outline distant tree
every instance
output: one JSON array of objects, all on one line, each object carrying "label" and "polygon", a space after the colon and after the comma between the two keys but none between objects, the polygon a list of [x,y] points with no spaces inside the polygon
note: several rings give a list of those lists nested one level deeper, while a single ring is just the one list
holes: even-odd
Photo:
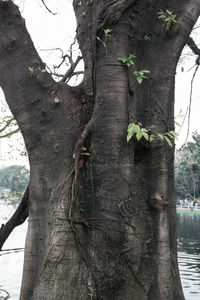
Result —
[{"label": "distant tree", "polygon": [[29,180],[29,172],[24,166],[14,165],[1,169],[0,172],[0,187],[5,189],[9,189],[12,192],[23,193],[25,190],[28,184]]},{"label": "distant tree", "polygon": [[191,198],[195,199],[200,197],[200,135],[196,131],[193,135],[193,142],[188,142],[178,154],[175,163],[175,186],[176,194],[177,198]]}]

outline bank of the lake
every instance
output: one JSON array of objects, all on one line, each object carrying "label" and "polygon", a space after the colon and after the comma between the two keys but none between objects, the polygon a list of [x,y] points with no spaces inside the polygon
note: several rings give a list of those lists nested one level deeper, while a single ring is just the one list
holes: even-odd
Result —
[{"label": "bank of the lake", "polygon": [[177,208],[177,214],[195,214],[200,215],[200,209],[197,209],[193,208],[195,209],[185,208]]}]

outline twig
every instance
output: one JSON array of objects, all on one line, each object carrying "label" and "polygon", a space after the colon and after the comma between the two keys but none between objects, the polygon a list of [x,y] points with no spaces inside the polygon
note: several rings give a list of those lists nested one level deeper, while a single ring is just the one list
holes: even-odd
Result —
[{"label": "twig", "polygon": [[[72,78],[70,77],[74,76],[74,71],[79,62],[82,58],[82,56],[78,56],[75,62],[73,62],[73,59],[72,61],[70,57],[69,61],[71,65],[70,69],[68,70],[60,81],[61,82],[67,82]],[[76,72],[76,75],[81,74],[83,74],[83,71],[78,71],[80,72]]]},{"label": "twig", "polygon": [[12,122],[13,121],[15,120],[14,117],[10,117],[10,118],[2,128],[0,128],[0,132],[3,132]]},{"label": "twig", "polygon": [[187,43],[187,44],[190,48],[194,54],[200,56],[200,50],[194,41],[190,36]]},{"label": "twig", "polygon": [[44,1],[45,0],[41,0],[46,9],[53,15],[56,15],[58,13],[53,13],[47,6]]},{"label": "twig", "polygon": [[12,136],[14,134],[20,131],[20,130],[18,127],[17,129],[7,133],[1,136],[0,135],[0,139]]},{"label": "twig", "polygon": [[199,64],[198,64],[195,69],[191,82],[190,98],[189,105],[188,120],[188,125],[186,139],[182,147],[186,144],[188,139],[190,128],[190,124],[191,108],[192,99],[193,87],[193,82],[196,75],[197,71],[199,67]]}]

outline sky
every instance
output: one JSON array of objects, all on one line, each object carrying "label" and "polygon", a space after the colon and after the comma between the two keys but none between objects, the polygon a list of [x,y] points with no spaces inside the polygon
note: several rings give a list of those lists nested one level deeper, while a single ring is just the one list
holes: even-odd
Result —
[{"label": "sky", "polygon": [[[61,48],[65,54],[69,50],[70,46],[74,39],[76,27],[76,23],[71,1],[72,0],[49,0],[45,2],[48,6],[48,7],[55,15],[49,13],[40,0],[15,0],[14,2],[19,6],[22,14],[25,19],[27,28],[38,52],[48,66],[57,65],[61,62],[61,50],[48,50],[50,49]],[[181,109],[185,113],[189,104],[191,79],[192,78],[195,67],[191,69],[195,64],[196,57],[192,55],[184,55],[184,59],[181,59],[177,67],[175,97],[176,95],[175,108],[175,115],[176,117]],[[0,149],[2,155],[0,163],[5,165],[14,163],[23,164],[27,164],[27,159],[18,155],[16,149],[19,148],[19,137],[14,137],[9,139],[1,140]],[[200,69],[195,76],[193,87],[193,92],[190,123],[190,133],[189,140],[191,140],[191,133],[195,131],[200,131],[200,123],[199,119],[200,105],[200,92],[198,82],[200,82]],[[180,133],[180,137],[176,143],[178,149],[185,141],[187,133],[187,123],[186,120]],[[75,57],[79,54],[78,45],[75,45],[74,50]],[[12,153],[13,156],[9,161],[7,153],[8,152]],[[198,41],[198,31],[196,30],[193,34]],[[191,53],[187,46],[183,53]],[[66,72],[68,66],[64,65],[62,71]],[[0,91],[0,100],[4,99],[2,91]],[[182,119],[178,117],[177,121],[182,124]],[[10,151],[10,145],[12,145],[12,150]],[[176,128],[177,133],[180,128]],[[180,71],[184,68],[184,72]]]}]

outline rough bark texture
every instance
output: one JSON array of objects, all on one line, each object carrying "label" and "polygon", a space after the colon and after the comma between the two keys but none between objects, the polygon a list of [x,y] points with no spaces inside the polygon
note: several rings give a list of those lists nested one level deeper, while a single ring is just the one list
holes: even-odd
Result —
[{"label": "rough bark texture", "polygon": [[[81,1],[75,0],[74,5],[77,21],[77,36],[85,63],[85,74],[84,83],[81,87],[72,88],[63,83],[56,83],[46,71],[44,64],[38,56],[17,9],[11,1],[0,4],[0,84],[4,91],[7,101],[21,128],[29,155],[31,174],[29,193],[29,225],[27,235],[23,277],[20,300],[76,300],[96,299],[135,300],[169,300],[184,299],[180,282],[177,261],[176,238],[176,217],[173,178],[173,149],[158,139],[149,144],[132,139],[131,143],[126,144],[126,132],[128,124],[132,121],[142,123],[144,127],[154,125],[160,134],[174,129],[174,81],[176,65],[182,49],[200,12],[199,1],[182,0],[176,1],[119,1]],[[156,14],[160,10],[170,9],[180,18],[179,23],[173,23],[168,33]],[[144,80],[140,86],[133,74],[133,70],[149,69],[149,80]],[[134,67],[128,68],[117,59],[127,56],[131,53],[137,54]],[[111,37],[105,38],[103,28],[112,29]],[[149,36],[151,40],[145,40],[144,36]],[[34,71],[30,72],[28,67],[33,67]],[[92,154],[88,157],[85,152]]]}]

